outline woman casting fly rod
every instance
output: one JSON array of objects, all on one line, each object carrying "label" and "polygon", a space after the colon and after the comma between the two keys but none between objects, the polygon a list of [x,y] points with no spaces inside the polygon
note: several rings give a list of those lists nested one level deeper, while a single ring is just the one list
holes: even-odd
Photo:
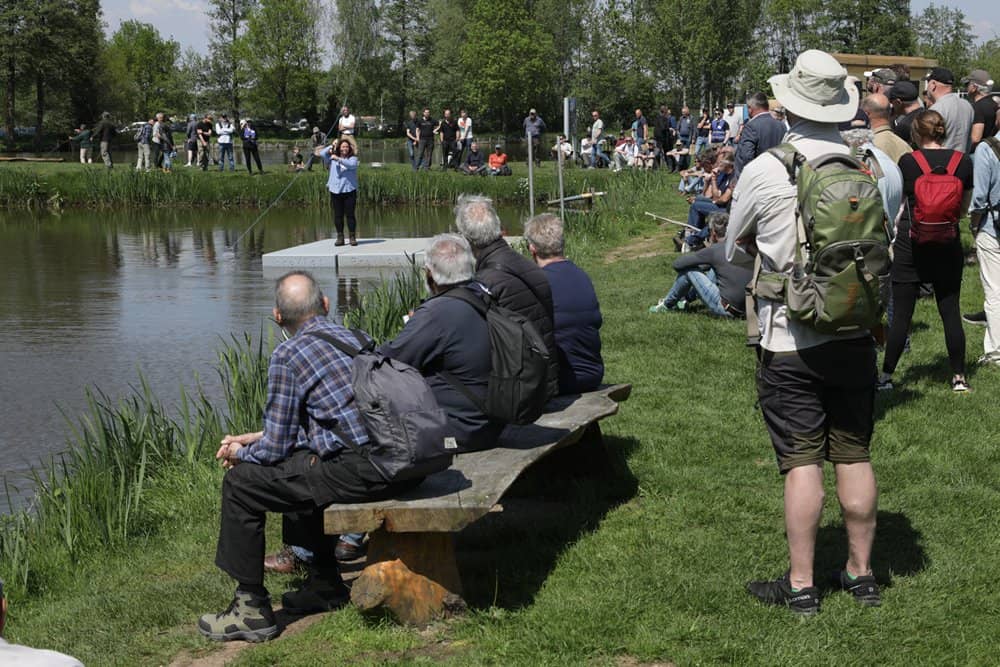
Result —
[{"label": "woman casting fly rod", "polygon": [[335,246],[345,245],[344,230],[344,219],[346,215],[350,246],[357,246],[355,207],[357,199],[357,173],[359,161],[350,142],[342,138],[329,147],[316,149],[330,173],[327,185],[329,191],[334,224],[337,232]]}]

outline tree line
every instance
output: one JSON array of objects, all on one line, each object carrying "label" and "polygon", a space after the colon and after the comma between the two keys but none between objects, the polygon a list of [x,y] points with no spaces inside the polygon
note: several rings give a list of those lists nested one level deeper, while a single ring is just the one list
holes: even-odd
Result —
[{"label": "tree line", "polygon": [[105,37],[99,0],[0,0],[0,69],[3,79],[3,130],[10,150],[18,127],[34,128],[36,149],[41,149],[45,132],[61,135],[71,125],[94,122],[105,109],[121,122],[141,120],[160,110],[178,116],[214,110],[257,119],[294,120],[302,117],[328,128],[343,103],[398,128],[410,109],[467,108],[480,128],[512,132],[531,106],[555,126],[564,96],[576,97],[581,120],[590,108],[599,108],[611,124],[628,119],[635,108],[651,109],[661,104],[698,106],[742,97],[755,90],[767,90],[767,77],[788,70],[801,49],[936,58],[960,75],[977,65],[1000,77],[1000,38],[977,45],[962,10],[933,5],[912,16],[909,0],[208,0],[205,25],[180,25],[177,29],[211,34],[206,54],[187,49],[149,24],[130,19]]}]

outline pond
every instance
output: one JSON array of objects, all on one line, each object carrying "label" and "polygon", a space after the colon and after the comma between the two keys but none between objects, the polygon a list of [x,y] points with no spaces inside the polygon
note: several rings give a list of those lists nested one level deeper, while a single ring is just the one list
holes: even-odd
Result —
[{"label": "pond", "polygon": [[[196,375],[211,397],[221,393],[214,367],[220,340],[247,332],[254,335],[271,328],[272,276],[262,274],[261,254],[330,236],[329,210],[317,207],[305,209],[273,209],[235,249],[230,246],[259,215],[259,211],[179,210],[160,209],[142,212],[69,211],[61,215],[0,212],[0,259],[7,277],[0,289],[0,358],[3,364],[0,387],[0,472],[24,495],[26,472],[40,461],[65,448],[69,429],[64,413],[73,420],[85,407],[85,390],[96,386],[111,397],[121,397],[138,383],[140,369],[155,392],[169,404],[177,398],[180,386],[193,387]],[[362,237],[424,237],[449,229],[454,221],[450,209],[446,208],[359,210],[359,232]],[[340,313],[379,278],[324,275],[317,278]],[[512,233],[520,233],[521,212],[509,209],[500,212]],[[0,492],[0,511],[7,504]]]}]

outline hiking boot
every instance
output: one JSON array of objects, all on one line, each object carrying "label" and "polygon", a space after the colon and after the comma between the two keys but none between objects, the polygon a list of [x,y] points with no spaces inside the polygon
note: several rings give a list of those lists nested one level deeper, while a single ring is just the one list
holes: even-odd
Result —
[{"label": "hiking boot", "polygon": [[845,569],[832,572],[832,582],[834,587],[851,593],[858,604],[870,607],[876,607],[881,605],[881,600],[879,588],[874,575],[863,575],[852,579]]},{"label": "hiking boot", "polygon": [[810,616],[818,613],[820,606],[819,591],[814,585],[797,591],[793,590],[789,578],[787,571],[783,576],[775,580],[763,581],[752,581],[747,584],[747,589],[749,593],[765,604],[780,605],[787,606],[795,615]]},{"label": "hiking boot", "polygon": [[286,592],[282,597],[282,605],[285,610],[293,614],[302,615],[335,610],[346,605],[350,600],[350,592],[339,577],[334,580],[321,577],[314,574],[309,576],[304,585],[297,590]]},{"label": "hiking boot", "polygon": [[265,571],[283,574],[290,574],[303,567],[305,563],[296,556],[291,546],[285,545],[280,551],[266,556],[264,560],[264,567]]},{"label": "hiking boot", "polygon": [[339,539],[336,545],[334,553],[336,561],[346,562],[355,561],[364,557],[366,553],[367,549],[365,544],[356,545],[341,539]]},{"label": "hiking boot", "polygon": [[984,311],[980,311],[975,313],[967,313],[962,315],[962,319],[964,323],[980,326],[987,326],[987,319]]},{"label": "hiking boot", "polygon": [[345,239],[343,235],[344,234],[337,234],[335,242],[335,246],[344,246],[345,244]]},{"label": "hiking boot", "polygon": [[216,614],[205,614],[199,619],[198,628],[201,633],[213,641],[225,641],[240,640],[252,642],[262,642],[274,637],[280,632],[268,597],[261,597],[237,590],[233,599],[226,611]]},{"label": "hiking boot", "polygon": [[894,390],[894,387],[891,376],[886,374],[882,374],[879,378],[876,383],[876,391],[881,392]]},{"label": "hiking boot", "polygon": [[352,232],[349,236],[349,242],[351,246],[356,246],[358,245],[358,241],[356,235]]}]

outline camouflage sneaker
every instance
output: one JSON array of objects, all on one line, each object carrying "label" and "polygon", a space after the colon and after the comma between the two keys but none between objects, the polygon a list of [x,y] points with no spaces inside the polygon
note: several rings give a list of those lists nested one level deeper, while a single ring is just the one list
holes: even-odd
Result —
[{"label": "camouflage sneaker", "polygon": [[286,592],[282,597],[282,605],[285,611],[299,615],[329,611],[345,606],[350,600],[350,591],[339,578],[335,581],[315,575],[310,575],[303,586],[298,590]]},{"label": "camouflage sneaker", "polygon": [[245,592],[237,591],[227,610],[217,614],[205,614],[199,619],[198,628],[201,633],[213,641],[223,641],[240,640],[252,642],[262,642],[274,637],[280,632],[268,597],[261,598]]}]

